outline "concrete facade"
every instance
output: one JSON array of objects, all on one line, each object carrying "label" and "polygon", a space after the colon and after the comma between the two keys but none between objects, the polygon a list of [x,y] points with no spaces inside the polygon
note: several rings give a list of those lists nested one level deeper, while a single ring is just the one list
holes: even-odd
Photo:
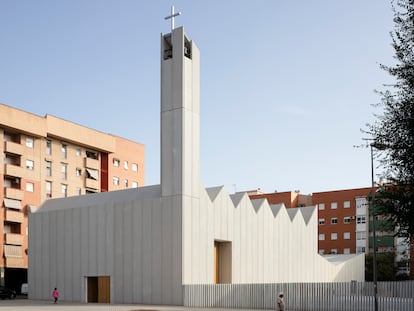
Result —
[{"label": "concrete facade", "polygon": [[30,234],[29,271],[29,298],[46,300],[55,285],[61,290],[63,300],[88,302],[91,290],[89,279],[99,277],[108,278],[110,290],[105,292],[111,303],[178,304],[183,305],[183,285],[194,284],[237,283],[361,281],[364,277],[364,258],[360,256],[348,256],[336,257],[330,261],[317,254],[317,211],[315,206],[287,209],[282,205],[269,205],[265,199],[251,201],[246,193],[231,195],[222,187],[205,188],[199,180],[199,53],[197,47],[185,34],[183,28],[178,28],[161,38],[161,185],[48,201],[30,217]]}]

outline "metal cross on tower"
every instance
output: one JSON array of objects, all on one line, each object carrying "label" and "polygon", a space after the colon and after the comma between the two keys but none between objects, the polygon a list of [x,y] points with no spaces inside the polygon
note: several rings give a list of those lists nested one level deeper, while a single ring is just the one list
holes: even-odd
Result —
[{"label": "metal cross on tower", "polygon": [[174,18],[177,16],[181,15],[181,12],[179,12],[175,13],[174,10],[174,6],[171,6],[171,15],[165,17],[165,20],[171,19],[171,31],[174,30]]}]

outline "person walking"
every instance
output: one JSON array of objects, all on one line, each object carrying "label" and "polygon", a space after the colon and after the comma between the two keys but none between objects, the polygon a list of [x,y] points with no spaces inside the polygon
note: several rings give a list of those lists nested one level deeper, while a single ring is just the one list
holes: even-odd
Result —
[{"label": "person walking", "polygon": [[55,287],[53,291],[52,295],[54,299],[54,303],[56,304],[58,300],[59,296],[59,292],[56,287]]},{"label": "person walking", "polygon": [[280,292],[277,299],[277,310],[279,311],[283,311],[285,310],[285,306],[283,298],[284,296],[285,295],[281,292]]}]

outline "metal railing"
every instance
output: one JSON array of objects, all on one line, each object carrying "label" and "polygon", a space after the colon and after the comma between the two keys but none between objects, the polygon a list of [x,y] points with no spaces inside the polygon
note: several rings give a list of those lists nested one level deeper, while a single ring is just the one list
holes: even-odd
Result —
[{"label": "metal railing", "polygon": [[[347,283],[292,283],[270,284],[216,284],[184,285],[184,306],[193,307],[234,308],[267,309],[276,309],[276,300],[279,292],[283,292],[287,311],[363,311],[374,310],[374,287],[372,282],[349,282]],[[402,281],[400,282],[378,282],[378,301],[379,311],[414,311],[414,281]]]}]

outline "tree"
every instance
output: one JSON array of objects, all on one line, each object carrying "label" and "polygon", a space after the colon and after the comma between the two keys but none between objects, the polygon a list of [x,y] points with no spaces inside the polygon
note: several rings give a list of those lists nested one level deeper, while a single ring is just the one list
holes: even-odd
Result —
[{"label": "tree", "polygon": [[399,235],[409,238],[414,235],[414,0],[393,0],[392,5],[394,16],[395,29],[391,33],[392,45],[395,51],[396,64],[392,66],[379,65],[394,78],[394,84],[385,86],[386,90],[378,91],[381,100],[378,106],[383,109],[382,114],[376,116],[375,123],[367,125],[369,134],[373,140],[373,146],[381,146],[380,161],[385,170],[387,183],[382,190],[376,196],[377,214],[387,215],[394,225]]},{"label": "tree", "polygon": [[[395,263],[395,258],[393,253],[381,253],[377,255],[377,275],[378,281],[393,281],[398,278],[397,273],[398,272],[397,267]],[[365,281],[373,281],[373,255],[367,253],[365,263]]]}]

